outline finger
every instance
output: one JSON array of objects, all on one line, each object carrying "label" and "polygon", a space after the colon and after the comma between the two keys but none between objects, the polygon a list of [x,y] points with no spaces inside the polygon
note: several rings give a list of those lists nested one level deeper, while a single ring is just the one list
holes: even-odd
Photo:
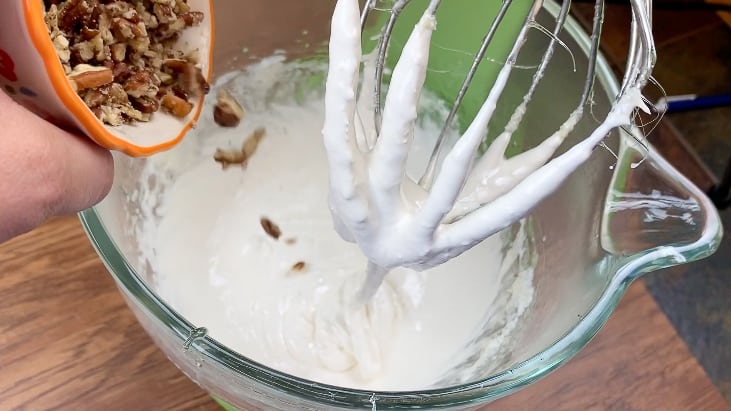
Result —
[{"label": "finger", "polygon": [[60,166],[59,172],[62,178],[58,183],[65,191],[52,210],[53,215],[66,215],[75,213],[97,204],[108,194],[112,184],[114,172],[114,165],[111,153],[87,138],[71,134],[57,129],[61,135],[53,139],[52,150],[62,153],[61,158],[64,162]]},{"label": "finger", "polygon": [[41,119],[15,103],[5,93],[0,93],[0,150],[2,157],[0,164],[0,241],[30,230],[51,216],[68,214],[87,208],[101,200],[110,189],[113,173],[113,166],[110,153],[85,139],[61,130]]}]

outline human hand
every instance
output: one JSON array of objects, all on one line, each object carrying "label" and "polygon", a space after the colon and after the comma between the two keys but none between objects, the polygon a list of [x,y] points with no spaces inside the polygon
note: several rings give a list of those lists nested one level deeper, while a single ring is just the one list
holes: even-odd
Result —
[{"label": "human hand", "polygon": [[0,243],[30,230],[51,217],[72,214],[96,204],[109,192],[113,177],[113,164],[110,152],[98,146],[89,140],[64,131],[36,116],[10,99],[4,92],[0,91]]}]

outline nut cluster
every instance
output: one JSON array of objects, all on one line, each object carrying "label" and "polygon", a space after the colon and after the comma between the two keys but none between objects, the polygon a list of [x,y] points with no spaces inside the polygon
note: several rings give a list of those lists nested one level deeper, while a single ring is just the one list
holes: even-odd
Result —
[{"label": "nut cluster", "polygon": [[149,121],[153,114],[162,108],[176,117],[184,118],[194,109],[191,100],[209,92],[210,87],[198,64],[198,50],[186,53],[176,48],[175,44],[181,33],[187,28],[199,25],[205,17],[202,12],[192,10],[185,0],[44,0],[46,8],[45,20],[52,41],[72,87],[100,120],[113,126],[139,121]]}]

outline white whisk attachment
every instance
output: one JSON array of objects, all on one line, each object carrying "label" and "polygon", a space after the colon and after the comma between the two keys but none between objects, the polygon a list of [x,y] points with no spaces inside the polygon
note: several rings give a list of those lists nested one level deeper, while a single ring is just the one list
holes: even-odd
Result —
[{"label": "white whisk attachment", "polygon": [[[330,44],[330,64],[326,87],[326,114],[323,136],[328,156],[330,177],[330,203],[336,227],[343,238],[357,243],[369,260],[370,285],[363,292],[371,293],[390,268],[404,266],[420,270],[445,262],[524,217],[590,157],[593,150],[614,128],[631,125],[635,109],[647,110],[640,92],[649,79],[655,60],[648,0],[632,0],[632,36],[626,73],[611,110],[589,135],[562,154],[555,156],[557,150],[582,117],[590,99],[594,79],[603,14],[603,0],[597,0],[588,71],[579,104],[558,129],[534,148],[509,158],[504,153],[527,110],[536,109],[531,101],[557,45],[559,36],[569,12],[569,1],[564,3],[551,32],[551,38],[534,73],[531,85],[503,130],[481,157],[477,158],[478,149],[486,137],[488,127],[531,28],[537,26],[535,18],[542,6],[541,0],[534,0],[507,58],[476,116],[451,148],[445,147],[445,137],[490,43],[511,4],[511,0],[505,0],[487,32],[454,103],[424,174],[418,182],[406,176],[405,168],[417,118],[417,107],[426,76],[431,38],[440,1],[432,0],[412,32],[391,75],[384,102],[381,96],[385,60],[393,26],[410,0],[397,0],[390,9],[390,17],[383,28],[374,58],[362,58],[362,30],[377,1],[370,0],[361,12],[358,0],[338,0],[334,11]],[[372,115],[359,115],[358,107],[372,107]]]}]

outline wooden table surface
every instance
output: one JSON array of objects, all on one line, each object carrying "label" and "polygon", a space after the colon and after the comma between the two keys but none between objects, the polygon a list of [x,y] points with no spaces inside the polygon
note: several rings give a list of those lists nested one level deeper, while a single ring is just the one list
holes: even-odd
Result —
[{"label": "wooden table surface", "polygon": [[[203,391],[185,378],[154,345],[126,307],[111,278],[91,247],[75,217],[53,219],[35,231],[0,246],[0,410],[217,410],[216,406]],[[526,389],[492,404],[490,410],[729,410],[728,406],[694,359],[641,282],[632,286],[608,324],[579,356],[549,376]]]}]

